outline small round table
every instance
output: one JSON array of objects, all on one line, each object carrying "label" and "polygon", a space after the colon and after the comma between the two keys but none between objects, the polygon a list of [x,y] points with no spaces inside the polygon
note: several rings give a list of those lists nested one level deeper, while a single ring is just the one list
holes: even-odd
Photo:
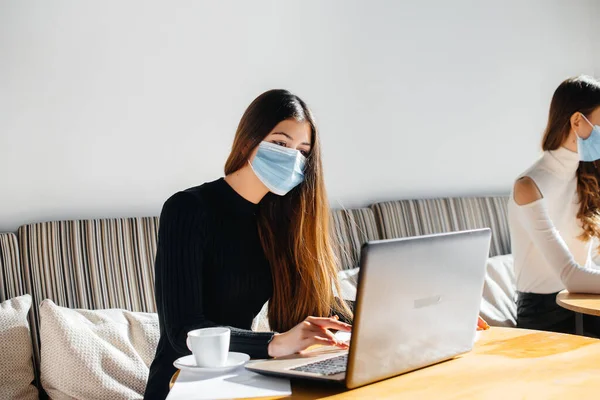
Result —
[{"label": "small round table", "polygon": [[596,294],[589,294],[569,293],[566,289],[557,294],[556,301],[558,305],[564,308],[576,312],[576,334],[581,335],[583,334],[583,314],[598,316],[600,316],[600,295]]}]

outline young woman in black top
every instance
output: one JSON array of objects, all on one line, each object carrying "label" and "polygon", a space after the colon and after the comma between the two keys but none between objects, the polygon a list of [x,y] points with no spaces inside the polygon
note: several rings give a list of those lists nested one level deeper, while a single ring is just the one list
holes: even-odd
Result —
[{"label": "young woman in black top", "polygon": [[[191,353],[186,346],[187,333],[194,329],[224,325],[231,329],[230,350],[246,353],[255,358],[277,357],[299,352],[314,344],[345,346],[337,341],[329,329],[349,331],[352,326],[339,320],[351,321],[352,315],[348,305],[334,297],[334,287],[339,290],[336,261],[332,249],[329,231],[329,210],[323,177],[319,137],[312,114],[300,98],[285,90],[271,90],[256,98],[245,112],[238,126],[231,153],[225,165],[225,178],[177,193],[165,202],[161,215],[155,269],[155,289],[161,336],[150,373],[145,395],[146,399],[164,399],[168,393],[169,381],[176,370],[172,363],[178,358]],[[269,323],[274,332],[254,332],[250,330],[253,319],[269,299]]]}]

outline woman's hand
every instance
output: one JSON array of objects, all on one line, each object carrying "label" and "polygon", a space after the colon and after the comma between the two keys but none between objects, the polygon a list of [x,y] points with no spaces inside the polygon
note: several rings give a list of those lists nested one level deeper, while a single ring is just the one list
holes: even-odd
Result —
[{"label": "woman's hand", "polygon": [[480,316],[478,317],[477,330],[477,331],[486,330],[490,328],[490,327],[486,321]]},{"label": "woman's hand", "polygon": [[336,316],[331,318],[308,317],[302,322],[287,332],[275,335],[268,347],[268,354],[272,357],[280,357],[304,351],[309,347],[316,344],[331,346],[336,346],[342,349],[348,349],[348,345],[341,342],[336,339],[333,333],[328,330],[330,329],[351,332],[351,325],[341,322]]}]

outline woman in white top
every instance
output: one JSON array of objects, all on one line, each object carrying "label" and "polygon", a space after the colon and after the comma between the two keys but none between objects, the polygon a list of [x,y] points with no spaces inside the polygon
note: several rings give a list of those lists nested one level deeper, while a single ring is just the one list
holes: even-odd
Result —
[{"label": "woman in white top", "polygon": [[[542,144],[544,152],[540,159],[516,179],[508,210],[518,295],[517,306],[517,326],[525,328],[573,333],[575,326],[575,314],[558,306],[555,300],[557,293],[566,288],[571,292],[590,293],[600,293],[600,270],[595,267],[592,258],[598,249],[592,240],[600,237],[600,167],[600,112],[600,81],[584,76],[565,80],[554,93],[550,108],[549,117]],[[600,336],[600,318],[585,316],[584,327],[587,334]]]}]

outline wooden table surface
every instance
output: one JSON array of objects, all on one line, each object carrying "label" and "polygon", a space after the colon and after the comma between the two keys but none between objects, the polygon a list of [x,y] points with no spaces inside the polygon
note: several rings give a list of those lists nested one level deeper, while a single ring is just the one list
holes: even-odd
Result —
[{"label": "wooden table surface", "polygon": [[284,398],[301,399],[414,399],[422,400],[433,399],[571,399],[600,399],[600,340],[580,336],[510,328],[493,327],[483,332],[473,351],[455,359],[350,391],[338,386],[321,384],[308,381],[292,381],[292,395]]},{"label": "wooden table surface", "polygon": [[580,313],[585,314],[600,316],[600,295],[594,294],[584,294],[570,293],[564,289],[557,296],[556,300],[557,304],[564,308]]}]

